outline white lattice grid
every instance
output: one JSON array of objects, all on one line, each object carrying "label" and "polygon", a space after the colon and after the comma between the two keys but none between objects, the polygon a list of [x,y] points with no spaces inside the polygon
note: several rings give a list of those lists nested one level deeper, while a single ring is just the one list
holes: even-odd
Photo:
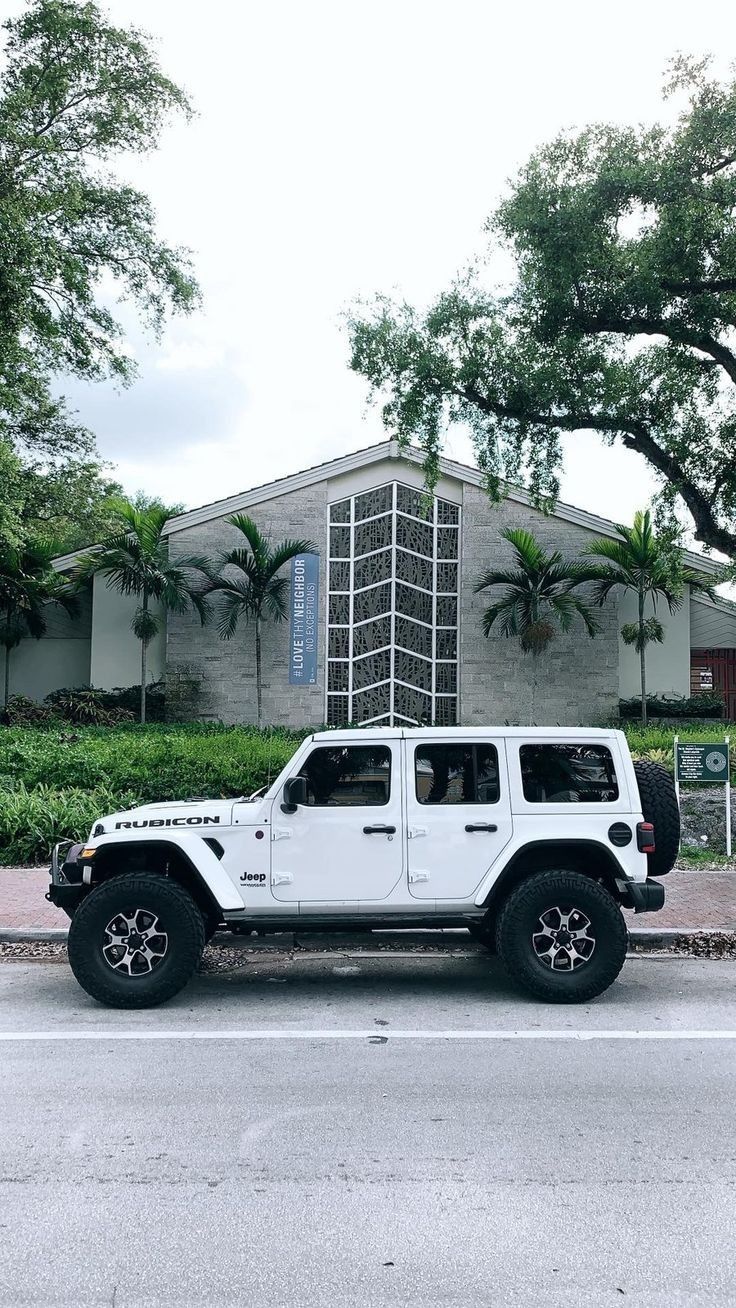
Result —
[{"label": "white lattice grid", "polygon": [[437,497],[432,497],[394,481],[330,505],[328,532],[328,666],[325,721],[333,725],[362,722],[453,724],[457,719],[459,550],[460,507]]}]

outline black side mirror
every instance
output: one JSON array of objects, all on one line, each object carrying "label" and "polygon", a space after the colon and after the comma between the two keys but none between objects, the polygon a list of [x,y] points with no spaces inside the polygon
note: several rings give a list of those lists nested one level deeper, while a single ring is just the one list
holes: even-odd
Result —
[{"label": "black side mirror", "polygon": [[298,806],[307,804],[307,780],[302,775],[288,779],[284,786],[281,810],[287,813],[295,813]]}]

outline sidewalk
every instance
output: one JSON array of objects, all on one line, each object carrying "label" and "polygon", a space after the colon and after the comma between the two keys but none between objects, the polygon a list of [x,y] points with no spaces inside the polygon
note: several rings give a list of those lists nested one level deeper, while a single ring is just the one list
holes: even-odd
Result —
[{"label": "sidewalk", "polygon": [[[664,878],[666,900],[664,909],[657,913],[638,915],[626,911],[629,926],[657,931],[664,929],[736,931],[736,872],[674,871]],[[68,917],[44,898],[48,883],[48,873],[45,868],[25,869],[0,868],[0,932],[7,929],[46,930],[67,930]]]}]

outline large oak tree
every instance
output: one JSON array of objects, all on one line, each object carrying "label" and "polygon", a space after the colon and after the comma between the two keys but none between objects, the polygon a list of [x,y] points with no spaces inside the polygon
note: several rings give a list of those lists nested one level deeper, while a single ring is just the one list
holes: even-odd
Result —
[{"label": "large oak tree", "polygon": [[[92,487],[93,441],[59,396],[65,375],[96,381],[111,376],[125,383],[134,375],[134,362],[114,308],[116,297],[126,297],[155,332],[168,311],[189,311],[198,296],[187,253],[160,240],[150,199],[116,175],[112,166],[119,156],[142,153],[155,148],[163,125],[172,113],[191,113],[185,93],[162,73],[149,39],[136,29],[113,27],[97,4],[68,0],[30,0],[21,15],[4,23],[6,39],[0,76],[0,442],[38,476],[80,460],[75,476],[103,498],[108,493],[103,474]],[[5,511],[11,517],[9,536],[23,527],[25,498],[16,499]],[[37,481],[31,487],[31,500],[40,491]]]},{"label": "large oak tree", "polygon": [[[453,421],[467,423],[491,492],[498,495],[500,479],[525,480],[540,504],[557,496],[563,433],[579,430],[641,454],[658,476],[665,506],[686,508],[697,540],[736,559],[736,81],[718,82],[706,62],[680,59],[673,64],[664,94],[682,102],[668,124],[636,128],[599,124],[558,138],[534,153],[487,224],[491,245],[487,262],[454,285],[425,312],[381,297],[351,316],[352,366],[384,401],[384,422],[403,440],[417,440],[424,448],[429,481],[435,477],[444,432]],[[511,291],[494,289],[494,262],[503,244],[513,254],[516,273]]]}]

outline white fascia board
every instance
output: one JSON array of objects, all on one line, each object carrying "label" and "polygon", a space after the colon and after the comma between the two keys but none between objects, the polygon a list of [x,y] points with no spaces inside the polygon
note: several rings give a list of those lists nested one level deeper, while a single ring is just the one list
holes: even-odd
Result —
[{"label": "white fascia board", "polygon": [[385,442],[260,486],[198,509],[192,510],[169,520],[164,527],[164,535],[170,535],[218,518],[226,517],[258,504],[311,485],[384,460],[388,457],[396,457],[393,448],[396,442]]},{"label": "white fascia board", "polygon": [[[221,517],[225,517],[288,493],[391,458],[421,466],[423,462],[423,453],[413,447],[401,449],[397,440],[391,439],[241,493],[237,495],[187,512],[169,520],[164,527],[164,535],[170,535]],[[613,521],[558,501],[551,515],[582,527],[598,535],[620,540]],[[442,456],[439,462],[441,475],[482,488],[484,481],[483,475],[479,470]],[[719,575],[723,565],[703,555],[683,549],[682,556],[684,564],[711,576]],[[503,498],[534,508],[532,497],[521,488],[502,483]]]},{"label": "white fascia board", "polygon": [[62,573],[70,572],[85,558],[99,551],[103,547],[99,545],[95,545],[80,549],[64,555],[58,556],[51,560],[51,565],[55,571]]},{"label": "white fascia board", "polygon": [[726,613],[733,617],[736,615],[736,603],[728,598],[718,596],[715,602],[711,600],[705,595],[691,592],[690,597],[691,603],[697,603],[709,609]]}]

